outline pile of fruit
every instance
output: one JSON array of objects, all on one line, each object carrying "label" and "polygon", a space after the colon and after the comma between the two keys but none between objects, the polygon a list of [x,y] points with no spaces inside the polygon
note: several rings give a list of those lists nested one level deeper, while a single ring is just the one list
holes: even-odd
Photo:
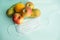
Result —
[{"label": "pile of fruit", "polygon": [[39,9],[35,9],[34,6],[35,5],[31,2],[26,2],[28,3],[24,4],[20,2],[18,3],[17,3],[12,6],[8,9],[6,14],[7,14],[8,17],[12,17],[13,22],[17,24],[19,24],[23,23],[24,18],[35,18],[40,16],[40,10]]}]

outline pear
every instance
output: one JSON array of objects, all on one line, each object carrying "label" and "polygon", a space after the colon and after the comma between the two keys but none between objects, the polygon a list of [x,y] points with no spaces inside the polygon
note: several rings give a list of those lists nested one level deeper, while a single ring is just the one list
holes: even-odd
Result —
[{"label": "pear", "polygon": [[39,17],[41,13],[39,9],[33,9],[32,12],[31,16],[28,18],[34,18]]},{"label": "pear", "polygon": [[14,13],[14,6],[16,5],[11,6],[9,9],[8,9],[6,14],[7,14],[8,17],[12,17],[12,16]]}]

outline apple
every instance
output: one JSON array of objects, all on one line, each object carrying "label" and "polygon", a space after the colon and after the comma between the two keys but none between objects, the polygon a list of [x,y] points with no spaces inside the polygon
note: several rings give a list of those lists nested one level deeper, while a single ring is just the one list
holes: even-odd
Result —
[{"label": "apple", "polygon": [[15,13],[13,16],[13,22],[19,25],[19,24],[23,23],[24,17],[19,13]]},{"label": "apple", "polygon": [[40,10],[38,9],[33,9],[32,11],[32,15],[29,17],[34,18],[39,17],[41,14]]},{"label": "apple", "polygon": [[34,4],[32,2],[28,2],[27,1],[26,6],[31,8],[32,10],[34,8]]},{"label": "apple", "polygon": [[8,17],[12,17],[12,16],[14,13],[14,5],[12,6],[8,9],[6,13]]},{"label": "apple", "polygon": [[22,3],[18,3],[16,4],[14,10],[15,8],[15,12],[21,12],[21,10],[26,6]]},{"label": "apple", "polygon": [[22,15],[25,17],[30,17],[32,13],[32,9],[29,7],[25,7],[22,11]]}]

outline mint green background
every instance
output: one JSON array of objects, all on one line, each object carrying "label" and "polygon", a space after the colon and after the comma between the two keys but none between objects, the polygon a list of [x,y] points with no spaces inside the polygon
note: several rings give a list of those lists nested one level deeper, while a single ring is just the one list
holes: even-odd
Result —
[{"label": "mint green background", "polygon": [[[0,0],[0,40],[60,40],[60,0]],[[22,33],[18,34],[13,26],[11,29],[13,31],[10,33],[7,32],[8,29],[6,29],[10,26],[8,25],[14,25],[10,17],[9,19],[6,15],[6,11],[9,7],[18,2],[20,1],[24,3],[26,3],[28,1],[32,1],[35,5],[35,6],[41,10],[41,18],[39,19],[41,22],[42,23],[45,25],[46,24],[47,26],[42,26],[42,28],[40,28],[37,30],[27,35],[21,34]],[[43,20],[47,18],[49,21],[49,22],[50,23],[45,23],[48,22]],[[38,25],[38,27],[41,27],[41,25]],[[40,2],[39,3],[39,1],[40,1]],[[38,21],[38,23],[39,23],[39,22]],[[48,24],[49,25],[47,25],[47,24]]]}]

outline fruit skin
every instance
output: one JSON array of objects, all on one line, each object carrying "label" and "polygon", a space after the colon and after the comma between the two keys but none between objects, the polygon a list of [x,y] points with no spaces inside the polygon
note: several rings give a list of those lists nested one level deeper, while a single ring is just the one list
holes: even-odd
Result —
[{"label": "fruit skin", "polygon": [[38,9],[33,9],[32,12],[32,16],[31,14],[30,18],[35,18],[40,16],[41,14],[40,10]]},{"label": "fruit skin", "polygon": [[14,13],[14,6],[16,5],[11,6],[9,9],[8,9],[6,13],[8,17],[12,17],[12,16]]},{"label": "fruit skin", "polygon": [[14,8],[16,12],[21,12],[21,10],[26,6],[22,3],[18,3],[14,6],[16,7]]},{"label": "fruit skin", "polygon": [[26,7],[30,7],[32,10],[34,8],[34,4],[31,2],[27,2],[26,5]]},{"label": "fruit skin", "polygon": [[32,9],[28,7],[25,7],[22,11],[22,15],[25,17],[30,17],[32,13]]},{"label": "fruit skin", "polygon": [[23,23],[24,18],[20,13],[16,13],[12,16],[14,17],[12,18],[14,23],[15,23],[19,25],[19,24]]}]

